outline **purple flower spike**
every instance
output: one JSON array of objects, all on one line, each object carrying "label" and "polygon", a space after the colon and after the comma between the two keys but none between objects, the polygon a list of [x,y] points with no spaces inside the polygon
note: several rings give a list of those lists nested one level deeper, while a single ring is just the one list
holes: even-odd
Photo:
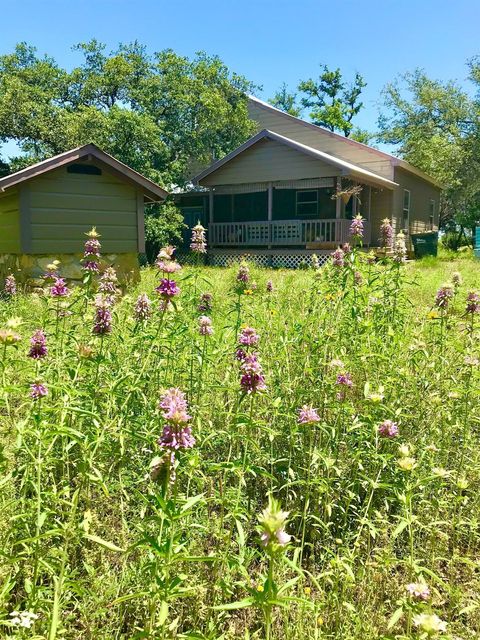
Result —
[{"label": "purple flower spike", "polygon": [[384,420],[378,427],[378,432],[380,436],[387,438],[394,438],[398,436],[399,432],[398,424],[390,420]]},{"label": "purple flower spike", "polygon": [[240,333],[238,339],[239,344],[245,346],[254,346],[258,344],[259,340],[259,336],[253,328],[249,327],[245,327]]},{"label": "purple flower spike", "polygon": [[303,405],[299,410],[298,424],[312,424],[320,422],[320,417],[317,412],[314,408],[308,405]]},{"label": "purple flower spike", "polygon": [[34,333],[31,338],[30,342],[31,346],[28,355],[28,357],[35,359],[42,359],[47,355],[48,351],[46,344],[46,338],[45,334],[42,329],[37,329]]},{"label": "purple flower spike", "polygon": [[37,401],[44,397],[48,395],[48,390],[45,384],[37,382],[30,385],[30,395],[33,401]]},{"label": "purple flower spike", "polygon": [[160,285],[156,289],[157,293],[160,293],[161,297],[167,300],[171,300],[172,298],[176,296],[180,293],[180,289],[175,281],[165,278],[161,280]]},{"label": "purple flower spike", "polygon": [[66,285],[66,282],[64,278],[56,277],[53,284],[50,288],[50,293],[52,297],[57,298],[66,297],[70,295],[70,291]]}]

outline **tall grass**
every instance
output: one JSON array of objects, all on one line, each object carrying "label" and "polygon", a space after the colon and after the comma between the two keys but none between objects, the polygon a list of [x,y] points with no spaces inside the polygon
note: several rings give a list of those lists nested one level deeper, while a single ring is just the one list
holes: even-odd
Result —
[{"label": "tall grass", "polygon": [[[269,272],[248,266],[248,281],[237,280],[237,267],[226,270],[190,266],[171,276],[181,289],[166,308],[155,291],[163,274],[145,269],[141,283],[110,300],[108,331],[94,333],[101,304],[95,302],[96,276],[64,298],[54,298],[48,289],[6,297],[0,304],[1,375],[0,490],[0,637],[64,639],[202,638],[357,639],[427,637],[428,629],[453,638],[475,638],[479,632],[479,363],[480,316],[465,313],[465,297],[480,273],[472,261],[460,264],[466,283],[457,286],[447,308],[434,306],[436,289],[459,266],[452,263],[402,265],[388,260],[372,263],[355,251],[341,268],[330,265],[319,270]],[[254,355],[268,388],[255,393],[242,378],[245,370],[238,347]],[[165,393],[175,387],[185,394],[187,416],[167,415]],[[28,356],[31,335],[40,327],[45,332],[48,354],[39,360]],[[176,449],[173,462],[166,444],[172,430],[181,435],[187,426],[196,444]],[[152,316],[135,319],[135,303],[140,292],[152,299]],[[250,347],[238,343],[244,327],[254,328],[260,340]],[[199,316],[210,316],[214,334],[200,334]],[[44,384],[49,394],[33,400],[31,384]],[[300,408],[313,409],[316,419],[299,422]],[[199,308],[201,294],[212,293],[212,309]]]}]

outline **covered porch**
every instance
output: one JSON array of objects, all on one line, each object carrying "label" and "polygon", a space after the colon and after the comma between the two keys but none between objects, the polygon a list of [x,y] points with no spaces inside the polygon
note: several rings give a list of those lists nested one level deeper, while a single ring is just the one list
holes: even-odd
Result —
[{"label": "covered porch", "polygon": [[364,244],[368,246],[370,242],[369,210],[371,203],[371,189],[366,185],[361,200],[353,196],[346,201],[335,194],[348,185],[339,178],[322,178],[314,180],[300,180],[261,184],[246,184],[210,189],[208,200],[208,238],[210,247],[235,248],[279,248],[330,249],[349,241],[349,229],[352,218],[360,211],[366,220],[364,225],[365,235]]}]

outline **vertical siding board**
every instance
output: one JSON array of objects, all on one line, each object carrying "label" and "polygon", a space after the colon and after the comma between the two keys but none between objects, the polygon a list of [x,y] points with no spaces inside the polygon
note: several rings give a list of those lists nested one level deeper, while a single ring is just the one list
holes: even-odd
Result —
[{"label": "vertical siding board", "polygon": [[138,253],[145,253],[145,231],[144,208],[144,197],[142,191],[137,191],[137,231]]},{"label": "vertical siding board", "polygon": [[19,200],[20,222],[20,237],[21,253],[30,253],[32,249],[32,237],[31,214],[30,208],[31,204],[31,191],[29,183],[22,184],[19,189]]}]

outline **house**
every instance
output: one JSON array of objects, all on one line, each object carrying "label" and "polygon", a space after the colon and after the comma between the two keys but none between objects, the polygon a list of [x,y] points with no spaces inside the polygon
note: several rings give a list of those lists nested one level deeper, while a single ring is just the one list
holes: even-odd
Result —
[{"label": "house", "polygon": [[144,203],[163,201],[168,194],[165,190],[92,144],[87,144],[33,165],[0,179],[0,269],[4,276],[9,271],[17,272],[20,279],[35,278],[45,272],[46,265],[54,259],[61,260],[60,274],[68,278],[82,278],[80,262],[86,234],[94,225],[100,234],[104,259],[118,270],[120,278],[138,274],[138,252],[144,252]]},{"label": "house", "polygon": [[441,187],[436,181],[408,163],[389,154],[324,129],[286,113],[252,96],[249,100],[249,117],[257,122],[259,131],[242,145],[204,170],[192,179],[197,188],[176,198],[189,224],[195,223],[198,219],[208,228],[209,260],[211,264],[225,264],[237,255],[249,254],[262,264],[276,266],[294,266],[313,253],[326,256],[337,246],[348,241],[350,221],[358,212],[365,218],[365,247],[379,246],[379,227],[384,218],[390,218],[396,232],[403,230],[409,238],[413,233],[438,229],[439,202]]}]

